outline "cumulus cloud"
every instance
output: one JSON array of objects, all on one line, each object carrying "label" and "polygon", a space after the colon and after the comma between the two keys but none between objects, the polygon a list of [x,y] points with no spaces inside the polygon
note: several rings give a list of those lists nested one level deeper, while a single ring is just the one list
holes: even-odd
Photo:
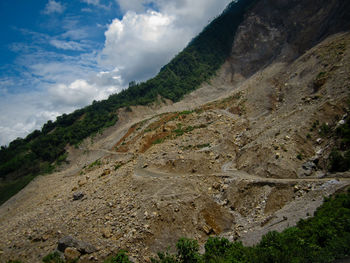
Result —
[{"label": "cumulus cloud", "polygon": [[54,0],[49,0],[49,1],[46,5],[44,11],[43,9],[43,13],[48,15],[54,13],[63,13],[65,9],[64,5],[59,2],[57,2]]},{"label": "cumulus cloud", "polygon": [[105,32],[106,40],[104,49],[102,53],[101,62],[105,67],[118,68],[120,74],[123,80],[127,82],[134,80],[144,80],[155,74],[157,70],[186,44],[191,35],[187,30],[181,30],[173,26],[175,18],[158,12],[150,10],[143,14],[137,14],[134,12],[129,12],[124,16],[122,20],[116,19],[110,25],[107,31]]},{"label": "cumulus cloud", "polygon": [[[80,79],[76,80],[70,84],[61,84],[53,85],[47,90],[41,90],[27,93],[15,94],[0,97],[0,145],[4,145],[19,137],[24,137],[35,129],[41,129],[42,125],[49,120],[55,120],[57,116],[74,111],[76,109],[88,105],[94,100],[100,100],[105,99],[110,95],[120,91],[121,87],[118,86],[119,80],[108,76],[113,79],[104,83],[100,81],[99,85]],[[97,83],[101,77],[106,74],[100,73],[95,76]],[[105,75],[104,78],[108,79]]]},{"label": "cumulus cloud", "polygon": [[[17,95],[12,94],[5,97],[0,97],[0,103],[2,107],[0,107],[0,145],[4,145],[18,137],[24,137],[33,130],[40,128],[43,123],[50,119],[55,119],[61,112],[55,110],[52,106],[48,105],[47,100],[43,93],[37,92],[28,93]],[[67,107],[63,110],[69,110]]]},{"label": "cumulus cloud", "polygon": [[[0,80],[0,115],[0,145],[6,144],[17,137],[24,137],[30,132],[41,127],[49,119],[54,120],[58,115],[71,112],[80,107],[88,105],[94,100],[105,99],[111,94],[121,91],[132,80],[140,81],[145,80],[155,75],[160,68],[168,62],[211,20],[221,12],[231,0],[116,0],[124,13],[121,19],[115,19],[106,27],[104,47],[84,41],[92,31],[77,24],[76,17],[68,17],[61,22],[65,32],[55,37],[27,31],[35,40],[35,45],[29,47],[18,44],[12,47],[23,53],[17,60],[19,67],[26,68],[26,73],[15,80],[16,86],[24,86],[21,82],[30,82],[36,91],[27,92],[23,90],[16,94],[8,95],[8,89],[14,88],[9,79]],[[66,7],[59,2],[54,0],[49,0],[44,10],[44,14],[62,13]],[[60,50],[73,50],[83,52],[78,56],[70,56],[49,51],[38,48],[44,43],[53,46]],[[90,6],[94,7],[103,6],[99,0],[80,0]]]},{"label": "cumulus cloud", "polygon": [[49,89],[49,94],[51,97],[51,101],[56,105],[63,105],[75,107],[80,106],[84,106],[90,103],[94,100],[98,100],[105,99],[109,95],[120,90],[115,86],[105,86],[102,88],[93,83],[89,83],[85,80],[80,79],[75,81],[68,85],[63,84],[59,84],[54,86]]},{"label": "cumulus cloud", "polygon": [[[219,14],[230,1],[228,0],[177,0],[173,1],[159,0],[117,0],[122,10],[130,10],[125,13],[122,19],[115,19],[109,26],[105,34],[106,39],[104,48],[102,52],[100,61],[101,65],[112,68],[118,68],[122,78],[126,83],[133,80],[140,81],[145,80],[156,74],[160,68],[179,52],[209,21]],[[156,12],[150,7],[155,7]]]}]

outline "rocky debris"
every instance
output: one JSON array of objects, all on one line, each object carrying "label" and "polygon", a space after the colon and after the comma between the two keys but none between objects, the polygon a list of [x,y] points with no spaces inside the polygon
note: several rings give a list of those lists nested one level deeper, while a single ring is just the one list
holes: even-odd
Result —
[{"label": "rocky debris", "polygon": [[81,187],[87,184],[87,179],[85,178],[78,181],[79,188],[80,187]]},{"label": "rocky debris", "polygon": [[[172,125],[163,124],[159,130],[156,126],[151,132],[145,133],[146,125],[125,139],[133,154],[107,152],[105,157],[98,156],[103,164],[95,169],[83,169],[83,175],[77,174],[76,168],[44,177],[39,177],[18,195],[16,202],[2,206],[0,217],[1,246],[0,256],[6,260],[22,253],[27,256],[29,262],[37,262],[36,256],[47,254],[54,246],[63,233],[71,233],[99,247],[88,250],[79,241],[69,237],[61,242],[61,252],[75,256],[80,253],[80,262],[102,262],[106,256],[118,252],[119,248],[127,249],[131,255],[140,255],[137,262],[144,262],[143,258],[174,245],[180,236],[196,237],[201,245],[213,234],[240,240],[250,234],[256,245],[261,236],[253,232],[257,229],[282,231],[284,227],[290,226],[314,211],[321,201],[321,196],[328,196],[347,185],[344,180],[327,182],[316,179],[325,175],[324,171],[316,170],[315,165],[321,170],[323,157],[328,155],[330,149],[329,138],[324,137],[318,142],[304,139],[315,119],[333,124],[334,116],[343,114],[341,99],[347,93],[340,87],[348,87],[341,82],[338,89],[321,90],[326,94],[323,100],[300,105],[301,98],[311,91],[302,89],[309,84],[302,78],[312,79],[312,75],[323,69],[310,63],[307,67],[291,63],[286,70],[293,72],[298,71],[297,77],[289,78],[289,72],[275,73],[284,70],[280,64],[257,75],[260,79],[252,79],[248,86],[237,87],[247,89],[245,98],[225,100],[225,106],[220,100],[204,106],[197,112],[178,119],[172,118],[177,114],[169,113]],[[151,144],[144,153],[140,151],[148,133],[155,135],[165,126],[167,132],[171,133],[181,125],[183,132],[187,126],[192,131],[163,139],[163,143]],[[124,135],[126,127],[142,115],[127,119],[128,125],[117,132],[111,128],[108,135],[102,135],[87,147],[105,144],[114,144],[115,139]],[[280,89],[279,93],[288,95],[278,109],[274,108],[276,98],[271,87]],[[89,153],[80,153],[81,165],[88,164],[97,158],[89,159]],[[240,106],[239,115],[232,116],[230,108]],[[312,178],[297,178],[299,168],[304,177],[311,172]],[[330,98],[340,105],[326,107]],[[316,152],[319,164],[309,157]],[[295,156],[302,152],[304,165]],[[77,195],[76,199],[85,202],[71,202],[73,193]],[[284,90],[285,74],[290,84]],[[158,116],[153,120],[147,120],[147,125],[162,118]],[[28,234],[28,226],[39,230]],[[77,192],[80,186],[84,192]],[[97,252],[83,255],[89,251]]]},{"label": "rocky debris", "polygon": [[108,239],[109,238],[113,235],[112,234],[111,229],[107,228],[106,228],[102,230],[102,235],[103,237]]},{"label": "rocky debris", "polygon": [[106,176],[111,174],[111,170],[109,169],[104,169],[103,174],[102,172],[101,176]]},{"label": "rocky debris", "polygon": [[71,262],[78,259],[81,255],[81,254],[76,248],[72,247],[67,247],[64,251],[64,256],[66,260],[66,261]]},{"label": "rocky debris", "polygon": [[90,254],[96,252],[97,250],[94,246],[86,242],[82,241],[76,239],[71,236],[66,236],[62,238],[58,241],[58,243],[57,250],[64,253],[67,248],[75,248],[79,253],[84,254]]},{"label": "rocky debris", "polygon": [[84,197],[84,193],[82,192],[75,192],[73,195],[73,200],[75,201],[80,200]]},{"label": "rocky debris", "polygon": [[316,170],[316,166],[314,162],[309,161],[309,162],[304,163],[302,166],[302,168],[306,171],[311,171]]}]

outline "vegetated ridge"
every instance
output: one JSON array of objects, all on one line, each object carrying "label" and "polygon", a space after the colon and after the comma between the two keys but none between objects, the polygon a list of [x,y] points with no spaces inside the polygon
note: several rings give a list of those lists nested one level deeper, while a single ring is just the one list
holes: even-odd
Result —
[{"label": "vegetated ridge", "polygon": [[168,64],[162,68],[156,77],[140,84],[131,83],[129,88],[117,94],[110,96],[107,100],[96,102],[89,106],[58,117],[55,122],[49,121],[44,125],[41,131],[37,130],[28,135],[25,139],[17,139],[10,143],[8,147],[2,146],[0,152],[0,176],[1,180],[0,189],[0,204],[16,193],[38,174],[52,172],[56,166],[64,162],[67,156],[65,149],[67,145],[78,145],[82,140],[99,132],[106,128],[114,125],[118,119],[117,110],[122,107],[128,107],[132,105],[146,105],[154,102],[159,98],[177,101],[186,94],[198,88],[201,83],[209,79],[223,63],[230,52],[235,31],[242,20],[246,9],[255,1],[251,0],[242,0],[237,3],[233,2],[196,37],[191,41],[187,47]]},{"label": "vegetated ridge", "polygon": [[100,135],[84,140],[77,148],[67,147],[69,165],[62,166],[59,172],[37,177],[24,189],[0,207],[0,258],[4,261],[18,259],[24,262],[56,261],[101,262],[111,256],[106,262],[252,262],[329,262],[349,255],[349,193],[327,198],[324,203],[324,197],[346,192],[350,184],[349,161],[349,138],[350,42],[349,23],[350,3],[346,1],[259,0],[248,9],[234,36],[231,52],[214,77],[176,103],[165,101],[158,104],[133,106],[118,109],[118,123],[107,129]]}]

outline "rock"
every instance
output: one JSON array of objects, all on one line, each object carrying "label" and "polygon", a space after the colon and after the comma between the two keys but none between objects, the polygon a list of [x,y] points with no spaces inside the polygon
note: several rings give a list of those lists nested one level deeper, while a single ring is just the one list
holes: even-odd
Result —
[{"label": "rock", "polygon": [[344,125],[346,123],[344,119],[343,119],[339,121],[337,125],[337,126]]},{"label": "rock", "polygon": [[79,187],[80,187],[84,186],[87,182],[87,181],[84,177],[84,179],[78,181],[78,183]]},{"label": "rock", "polygon": [[212,188],[216,190],[219,190],[221,186],[221,184],[217,182],[215,182],[214,184],[213,182]]},{"label": "rock", "polygon": [[105,169],[101,175],[101,176],[105,176],[110,174],[111,173],[110,169]]},{"label": "rock", "polygon": [[78,240],[70,236],[65,236],[58,241],[58,245],[57,247],[58,251],[65,252],[66,248],[71,247],[71,248],[75,248],[82,254],[90,254],[97,251],[97,250],[95,247],[88,243],[83,241]]},{"label": "rock", "polygon": [[316,151],[316,155],[319,156],[322,154],[323,150],[321,149],[320,149]]},{"label": "rock", "polygon": [[64,256],[66,260],[66,261],[71,262],[72,262],[80,257],[81,253],[75,248],[71,247],[67,247],[64,252]]},{"label": "rock", "polygon": [[309,161],[309,162],[304,163],[302,166],[303,169],[307,171],[309,170],[313,171],[311,170],[316,170],[316,166],[314,162]]},{"label": "rock", "polygon": [[73,199],[74,201],[82,199],[84,197],[84,193],[80,192],[75,192],[73,195]]},{"label": "rock", "polygon": [[300,190],[300,187],[297,185],[295,185],[294,188],[294,192],[296,192]]},{"label": "rock", "polygon": [[277,152],[275,155],[275,159],[279,159],[280,157],[280,153]]},{"label": "rock", "polygon": [[321,171],[317,171],[315,175],[317,179],[318,178],[323,178],[327,175],[325,173]]},{"label": "rock", "polygon": [[203,231],[208,235],[211,233],[213,229],[209,226],[205,224],[205,225],[202,226]]},{"label": "rock", "polygon": [[319,138],[315,141],[319,144],[323,143],[322,142],[322,139],[320,138]]},{"label": "rock", "polygon": [[102,235],[103,237],[108,239],[109,238],[112,236],[111,230],[106,228],[107,229],[103,229],[102,231]]},{"label": "rock", "polygon": [[86,263],[97,262],[97,258],[96,258],[93,256],[88,255],[84,255],[80,257],[78,263]]}]

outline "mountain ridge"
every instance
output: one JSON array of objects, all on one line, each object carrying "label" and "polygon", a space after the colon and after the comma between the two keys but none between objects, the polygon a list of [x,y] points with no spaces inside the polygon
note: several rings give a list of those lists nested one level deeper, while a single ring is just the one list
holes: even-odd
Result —
[{"label": "mountain ridge", "polygon": [[[5,237],[0,242],[5,260],[21,255],[29,262],[39,262],[43,256],[56,248],[58,240],[69,235],[93,244],[99,249],[91,255],[81,255],[80,262],[100,261],[110,254],[126,248],[135,262],[146,262],[159,251],[163,251],[183,236],[197,239],[202,246],[211,234],[241,241],[248,245],[256,244],[261,236],[272,230],[281,230],[296,223],[299,219],[310,217],[326,197],[349,187],[350,172],[330,171],[331,153],[336,151],[344,156],[348,146],[343,136],[348,124],[349,100],[350,38],[349,32],[333,34],[333,26],[317,45],[312,44],[299,54],[285,50],[292,46],[288,36],[272,38],[269,32],[283,35],[280,24],[270,23],[274,16],[267,18],[264,9],[256,5],[245,16],[237,31],[232,53],[211,81],[176,103],[165,101],[149,106],[132,106],[118,110],[118,125],[107,128],[103,134],[84,140],[78,149],[71,146],[68,150],[70,163],[59,172],[36,179],[17,195],[0,207],[0,228]],[[308,39],[319,39],[318,29],[309,30],[303,15],[296,11],[310,4],[303,1],[261,1],[257,4],[268,6],[266,10],[280,4],[284,19],[294,21],[293,11],[298,13],[304,26],[300,32],[310,35]],[[318,21],[334,11],[332,6],[342,14],[349,5],[344,1],[328,1],[324,6],[316,5],[305,13],[312,12]],[[280,47],[278,55],[260,52],[271,43]],[[252,66],[257,60],[260,67],[257,72]],[[246,50],[237,54],[235,50],[245,46]],[[237,65],[247,61],[247,68]],[[249,39],[255,37],[258,42],[250,43]],[[82,200],[73,199],[81,194]],[[330,15],[335,20],[343,18]],[[287,59],[284,54],[292,54]]]}]

